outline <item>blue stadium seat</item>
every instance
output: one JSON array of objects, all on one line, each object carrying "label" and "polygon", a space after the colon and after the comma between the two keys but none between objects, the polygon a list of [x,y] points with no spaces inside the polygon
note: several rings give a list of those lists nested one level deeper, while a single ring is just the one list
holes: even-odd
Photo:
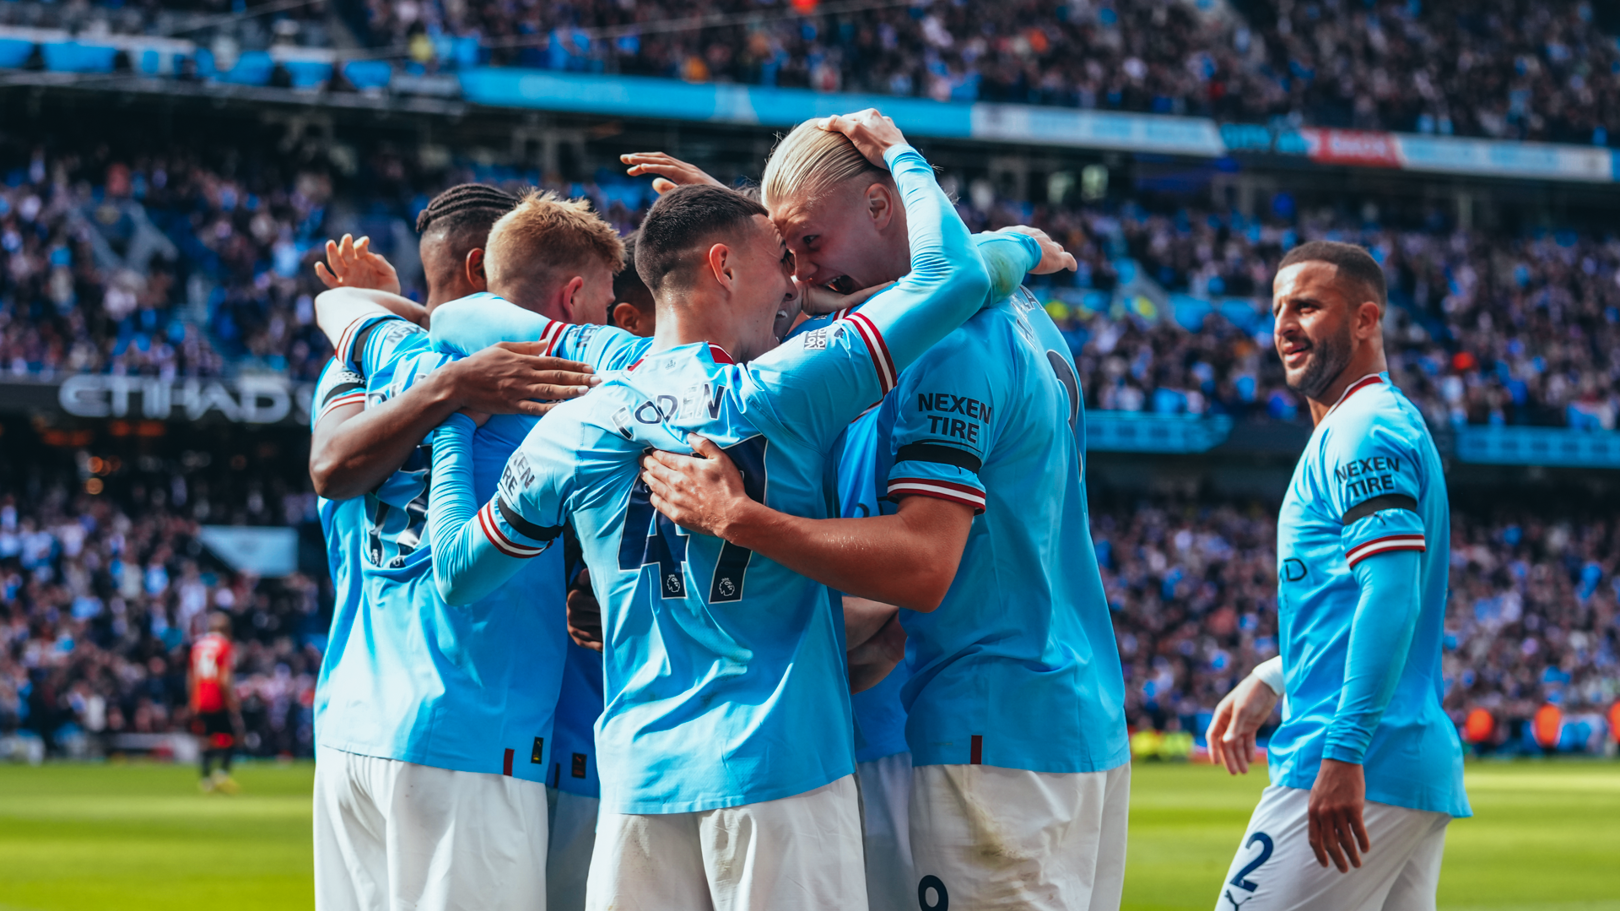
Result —
[{"label": "blue stadium seat", "polygon": [[324,85],[331,77],[333,66],[330,62],[307,60],[284,60],[283,65],[290,74],[293,88],[314,88]]},{"label": "blue stadium seat", "polygon": [[58,72],[112,72],[118,48],[111,46],[83,44],[73,41],[42,44],[42,48],[46,69]]},{"label": "blue stadium seat", "polygon": [[387,87],[391,81],[392,67],[388,62],[380,60],[360,60],[347,62],[343,66],[344,75],[356,88],[362,90]]},{"label": "blue stadium seat", "polygon": [[0,68],[16,69],[21,67],[26,63],[34,48],[34,42],[22,39],[6,38],[0,40]]},{"label": "blue stadium seat", "polygon": [[267,51],[247,51],[241,53],[231,70],[218,76],[221,82],[246,85],[267,85],[274,63]]}]

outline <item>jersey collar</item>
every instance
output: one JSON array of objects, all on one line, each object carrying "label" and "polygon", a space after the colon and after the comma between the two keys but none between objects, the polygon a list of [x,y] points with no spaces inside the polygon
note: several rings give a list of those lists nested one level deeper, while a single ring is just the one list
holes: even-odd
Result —
[{"label": "jersey collar", "polygon": [[1366,387],[1383,383],[1385,380],[1381,372],[1367,375],[1353,383],[1342,393],[1340,399],[1336,401],[1327,414],[1329,415],[1352,395],[1356,392]]},{"label": "jersey collar", "polygon": [[[708,342],[707,346],[712,361],[718,364],[734,365],[736,361],[722,347]],[[627,372],[633,371],[643,363],[648,355],[645,355],[626,368]]]}]

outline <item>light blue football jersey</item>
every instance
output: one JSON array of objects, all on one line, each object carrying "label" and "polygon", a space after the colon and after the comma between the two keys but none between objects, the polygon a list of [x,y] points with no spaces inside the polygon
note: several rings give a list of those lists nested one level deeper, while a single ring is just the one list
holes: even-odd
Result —
[{"label": "light blue football jersey", "polygon": [[[434,311],[430,335],[437,348],[464,356],[505,341],[541,341],[547,343],[543,354],[588,363],[601,375],[628,367],[649,349],[652,339],[632,335],[616,327],[562,323],[521,308],[486,292],[443,304]],[[562,791],[591,798],[600,796],[594,728],[604,708],[602,655],[568,641],[564,670],[554,717],[552,771],[546,782]],[[568,566],[567,578],[577,575],[578,566]]]},{"label": "light blue football jersey", "polygon": [[558,702],[555,710],[553,775],[549,783],[561,791],[585,797],[599,798],[600,790],[595,729],[604,707],[602,654],[569,641]]},{"label": "light blue football jersey", "polygon": [[[901,699],[901,690],[909,676],[908,664],[902,660],[880,683],[851,697],[854,725],[854,740],[857,762],[864,763],[908,751],[905,735],[906,714]],[[877,431],[878,409],[873,408],[849,425],[840,440],[836,482],[839,504],[838,516],[845,518],[864,518],[880,514],[879,506],[884,494],[877,484]]]},{"label": "light blue football jersey", "polygon": [[[595,740],[595,727],[604,707],[603,684],[603,662],[601,653],[579,646],[570,639],[554,724],[555,744],[551,785],[562,791],[584,797],[599,798],[600,791]],[[576,536],[565,531],[565,579],[574,580],[585,566]]]},{"label": "light blue football jersey", "polygon": [[[1441,657],[1449,562],[1449,511],[1443,466],[1420,411],[1381,373],[1354,383],[1317,426],[1298,463],[1280,510],[1278,526],[1279,632],[1289,713],[1271,739],[1267,754],[1272,782],[1278,786],[1311,789],[1324,755],[1353,762],[1362,747],[1367,800],[1460,817],[1472,815],[1463,788],[1461,747],[1456,728],[1443,710]],[[1337,714],[1345,683],[1349,636],[1362,590],[1352,570],[1361,559],[1393,550],[1421,551],[1420,614],[1393,696],[1371,732],[1349,730]]]},{"label": "light blue football jersey", "polygon": [[[619,813],[690,812],[771,800],[812,790],[851,773],[854,762],[840,611],[827,588],[733,544],[682,530],[653,510],[639,477],[638,457],[647,447],[687,453],[687,434],[700,433],[730,453],[750,495],[783,512],[817,518],[828,516],[826,452],[851,419],[895,384],[899,370],[984,303],[989,284],[966,231],[920,155],[903,146],[888,156],[908,212],[913,271],[850,318],[797,337],[744,367],[705,343],[653,352],[588,395],[555,408],[508,465],[499,493],[481,508],[460,479],[470,421],[452,418],[436,439],[433,532],[441,581],[454,600],[475,598],[549,543],[569,521],[577,532],[604,615],[606,708],[596,731],[604,810]],[[1040,253],[1028,242],[1029,265]]]},{"label": "light blue football jersey", "polygon": [[929,614],[902,610],[911,676],[902,693],[913,765],[980,764],[1050,773],[1103,771],[1129,761],[1122,672],[1090,531],[1083,471],[1084,434],[1083,401],[1069,347],[1034,296],[1022,290],[974,316],[910,367],[879,410],[877,454],[888,497],[930,496],[970,505],[977,511],[955,579],[939,608]]},{"label": "light blue football jersey", "polygon": [[[330,682],[333,671],[342,661],[359,613],[360,589],[355,571],[360,564],[364,504],[363,497],[337,501],[322,497],[317,499],[317,511],[327,549],[330,578],[333,590],[333,612],[325,649],[317,678],[313,706],[314,728],[317,743],[325,746],[323,721],[330,698]],[[334,408],[365,404],[365,383],[363,377],[330,360],[317,381],[310,409],[312,431]]]},{"label": "light blue football jersey", "polygon": [[[532,563],[508,584],[472,606],[451,608],[436,593],[426,532],[426,513],[432,461],[430,439],[419,446],[402,467],[364,498],[364,541],[360,563],[362,648],[349,647],[334,670],[323,743],[336,749],[458,771],[501,774],[543,782],[549,769],[552,717],[563,668],[565,629],[560,552]],[[357,322],[338,347],[337,356],[367,378],[368,403],[374,406],[403,392],[455,356],[433,348],[425,331],[398,318],[379,317]],[[506,459],[536,422],[531,418],[504,414],[488,421],[473,442],[474,484],[492,494]]]}]

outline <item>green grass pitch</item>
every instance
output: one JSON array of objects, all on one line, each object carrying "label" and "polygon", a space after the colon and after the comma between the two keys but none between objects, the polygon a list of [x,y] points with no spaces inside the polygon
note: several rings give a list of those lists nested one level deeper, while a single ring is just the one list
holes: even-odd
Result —
[{"label": "green grass pitch", "polygon": [[[200,795],[191,768],[156,765],[48,765],[37,768],[0,766],[0,911],[140,911],[290,909],[311,907],[310,764],[239,767],[243,793],[233,797]],[[1555,911],[1620,911],[1620,762],[1523,762],[1471,764],[1467,782],[1477,817],[1451,826],[1440,893],[1441,908]],[[1139,763],[1133,773],[1131,836],[1125,906],[1131,909],[1209,909],[1263,781],[1263,772],[1236,780],[1210,767]]]}]

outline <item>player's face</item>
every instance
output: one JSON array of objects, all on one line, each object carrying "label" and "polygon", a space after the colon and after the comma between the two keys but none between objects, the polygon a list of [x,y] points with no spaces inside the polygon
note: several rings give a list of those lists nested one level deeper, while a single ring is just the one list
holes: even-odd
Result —
[{"label": "player's face", "polygon": [[889,247],[892,241],[879,231],[870,213],[866,196],[870,181],[851,180],[822,194],[815,199],[790,199],[778,205],[771,215],[794,257],[796,279],[805,284],[826,286],[845,294],[900,278],[891,273],[895,257]]},{"label": "player's face", "polygon": [[1349,364],[1352,352],[1352,301],[1337,278],[1337,266],[1320,262],[1297,263],[1278,272],[1273,284],[1274,342],[1283,365],[1288,386],[1309,398],[1319,398]]},{"label": "player's face", "polygon": [[775,348],[798,311],[798,292],[792,277],[792,256],[770,220],[764,216],[754,216],[737,252],[737,287],[740,297],[735,301],[734,314],[739,321],[738,336],[742,350],[731,353],[744,361]]}]

